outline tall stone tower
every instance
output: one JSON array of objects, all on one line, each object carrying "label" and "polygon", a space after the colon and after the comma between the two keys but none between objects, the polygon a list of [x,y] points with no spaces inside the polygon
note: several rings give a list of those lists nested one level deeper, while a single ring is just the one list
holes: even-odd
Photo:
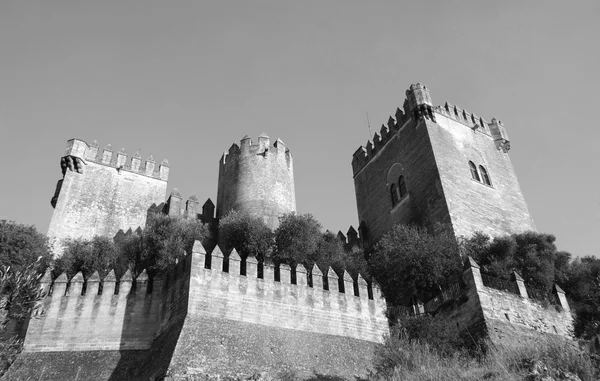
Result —
[{"label": "tall stone tower", "polygon": [[263,134],[258,137],[258,144],[253,144],[250,137],[246,136],[240,141],[240,145],[234,144],[230,147],[229,151],[224,153],[219,163],[219,170],[216,217],[220,218],[226,215],[232,209],[263,217],[266,223],[272,228],[276,228],[278,224],[278,219],[282,214],[296,211],[296,206],[293,173],[293,162],[291,154],[282,141],[278,139],[271,145],[269,136]]},{"label": "tall stone tower", "polygon": [[493,236],[535,229],[509,157],[510,142],[503,124],[494,118],[488,121],[446,102],[444,106],[433,106],[428,88],[419,83],[407,89],[403,109],[398,108],[396,112],[366,146],[362,146],[354,153],[352,163],[361,238],[367,247],[373,244],[395,224],[415,222],[434,227],[438,221],[450,225],[455,236],[469,236],[478,230]]},{"label": "tall stone tower", "polygon": [[115,155],[110,145],[99,151],[97,142],[88,145],[84,140],[70,139],[61,161],[63,179],[59,180],[51,203],[54,209],[48,232],[50,239],[54,241],[55,254],[60,255],[62,251],[62,241],[67,238],[91,238],[96,235],[114,237],[119,230],[144,228],[148,212],[154,206],[164,203],[170,166],[166,160],[157,167],[151,155],[142,166],[140,154],[135,154],[128,163],[124,148]]}]

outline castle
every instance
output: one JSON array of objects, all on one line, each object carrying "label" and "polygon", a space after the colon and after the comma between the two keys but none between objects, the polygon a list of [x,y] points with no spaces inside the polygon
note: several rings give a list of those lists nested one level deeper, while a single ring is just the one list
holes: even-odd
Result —
[{"label": "castle", "polygon": [[[223,253],[218,246],[210,253],[197,241],[191,253],[166,273],[149,280],[145,271],[134,280],[129,272],[117,279],[113,271],[101,280],[97,273],[85,280],[81,273],[69,280],[64,274],[53,280],[46,274],[41,284],[50,291],[39,317],[30,319],[22,355],[7,373],[8,379],[106,380],[191,379],[206,374],[235,377],[261,371],[295,370],[303,377],[320,376],[351,378],[365,376],[376,347],[388,331],[386,305],[376,284],[368,284],[360,274],[351,274],[281,265],[277,281],[274,268],[266,264],[259,278],[255,259],[245,259],[245,273],[238,252]],[[456,237],[471,235],[476,229],[494,235],[535,229],[507,153],[511,145],[502,123],[493,118],[490,122],[449,104],[433,107],[428,88],[419,84],[410,86],[403,104],[366,146],[354,152],[352,163],[359,219],[359,233],[353,228],[339,238],[371,248],[393,224],[415,222],[435,227],[439,221],[450,227]],[[119,231],[143,229],[148,213],[154,211],[213,223],[234,208],[261,216],[269,226],[275,227],[280,214],[296,211],[292,155],[279,138],[272,144],[264,133],[255,145],[247,136],[228,150],[220,160],[216,209],[210,198],[200,207],[195,195],[185,202],[175,188],[165,201],[170,166],[166,160],[157,168],[152,156],[143,165],[137,152],[128,163],[124,149],[115,156],[109,144],[101,153],[97,144],[71,139],[61,161],[63,179],[59,181],[52,203],[55,209],[49,231],[59,251],[61,240],[70,237],[115,236]],[[478,264],[469,258],[465,263],[463,280],[423,305],[416,305],[401,313],[429,313],[439,316],[462,332],[477,336],[526,338],[542,332],[568,336],[573,323],[564,293],[558,287],[549,306],[539,302],[516,272],[512,282],[498,282],[480,273]]]}]

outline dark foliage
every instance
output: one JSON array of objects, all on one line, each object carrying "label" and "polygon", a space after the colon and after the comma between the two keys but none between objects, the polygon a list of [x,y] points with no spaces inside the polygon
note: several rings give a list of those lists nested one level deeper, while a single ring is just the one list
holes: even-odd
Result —
[{"label": "dark foliage", "polygon": [[145,268],[150,276],[165,269],[170,265],[183,258],[186,254],[191,252],[195,240],[200,240],[205,247],[212,239],[212,234],[208,226],[199,221],[167,216],[159,213],[149,215],[146,227],[140,234],[134,233],[123,238],[118,245],[122,260],[130,267],[134,276],[139,275]]},{"label": "dark foliage", "polygon": [[274,243],[274,234],[266,224],[262,218],[245,213],[239,212],[233,210],[219,220],[219,239],[227,247],[223,248],[228,251],[235,248],[242,258],[251,257],[255,257],[257,260],[262,261],[271,254]]},{"label": "dark foliage", "polygon": [[492,276],[508,280],[513,270],[520,274],[528,285],[546,292],[550,292],[555,282],[555,275],[564,276],[564,269],[570,256],[567,252],[558,253],[555,244],[555,236],[548,234],[533,232],[528,232],[493,238],[479,232],[469,239],[463,240],[462,245],[465,254],[474,258],[479,264],[483,272]]},{"label": "dark foliage", "polygon": [[275,232],[275,249],[271,260],[276,263],[284,263],[292,265],[299,263],[304,263],[317,262],[318,258],[318,250],[319,244],[322,238],[321,231],[321,225],[311,214],[297,215],[293,213],[289,213],[280,217],[279,225]]},{"label": "dark foliage", "polygon": [[79,272],[82,272],[85,278],[89,277],[93,272],[97,271],[102,279],[110,270],[114,269],[117,276],[121,275],[126,271],[126,267],[119,260],[119,253],[112,239],[100,236],[96,236],[91,239],[78,238],[65,240],[63,253],[61,257],[57,258],[54,263],[53,275],[54,279],[64,272],[69,279]]},{"label": "dark foliage", "polygon": [[558,283],[562,286],[570,299],[576,302],[576,316],[574,324],[574,330],[575,336],[589,340],[596,335],[600,334],[600,259],[591,256],[574,259],[570,264],[566,273],[565,279]]},{"label": "dark foliage", "polygon": [[458,245],[455,239],[443,229],[436,229],[441,232],[436,235],[421,227],[410,225],[395,225],[377,244],[369,260],[371,272],[381,287],[387,301],[393,305],[405,304],[411,297],[415,296],[421,300],[426,300],[437,293],[461,274],[462,265]]},{"label": "dark foliage", "polygon": [[34,226],[15,223],[13,220],[6,222],[0,222],[0,266],[10,266],[22,269],[33,263],[37,262],[40,268],[45,268],[51,260],[52,256],[49,245],[48,238],[37,230]]}]

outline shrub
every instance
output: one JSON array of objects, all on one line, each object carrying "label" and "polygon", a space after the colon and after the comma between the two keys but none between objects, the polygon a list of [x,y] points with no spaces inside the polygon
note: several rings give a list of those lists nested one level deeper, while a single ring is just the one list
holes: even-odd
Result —
[{"label": "shrub", "polygon": [[311,214],[297,215],[293,213],[289,213],[280,217],[279,225],[275,232],[275,250],[271,259],[276,263],[284,263],[292,265],[299,263],[308,263],[317,261],[317,251],[321,238],[321,225]]},{"label": "shrub", "polygon": [[20,269],[37,262],[41,256],[40,262],[37,265],[45,268],[49,263],[52,258],[48,240],[45,234],[40,233],[35,227],[16,223],[12,221],[0,222],[0,265],[16,267]]},{"label": "shrub", "polygon": [[232,210],[219,221],[219,240],[225,245],[225,249],[228,250],[235,248],[242,258],[250,257],[254,257],[261,262],[271,253],[274,243],[274,234],[266,224],[262,218],[245,213],[239,212]]},{"label": "shrub", "polygon": [[117,248],[111,239],[100,236],[96,236],[91,239],[78,238],[76,239],[68,239],[64,241],[64,248],[62,256],[56,259],[54,263],[53,276],[58,277],[61,273],[66,272],[68,279],[72,278],[75,274],[81,271],[85,278],[89,277],[94,271],[98,271],[102,279],[110,270],[115,269],[117,275],[121,275],[126,269],[117,267],[118,255]]},{"label": "shrub", "polygon": [[393,305],[406,304],[406,299],[415,295],[421,300],[425,300],[436,294],[450,282],[460,275],[462,267],[458,245],[454,237],[443,229],[439,229],[441,233],[434,235],[424,228],[411,225],[395,225],[377,244],[369,260],[371,272],[379,284],[388,302]]},{"label": "shrub", "polygon": [[127,236],[119,242],[118,246],[125,263],[132,269],[132,273],[137,277],[145,268],[151,276],[165,269],[170,265],[183,258],[185,254],[191,252],[195,240],[200,240],[205,247],[212,239],[212,234],[208,226],[197,220],[184,219],[180,217],[171,217],[158,213],[149,215],[145,229],[138,234],[132,234]]}]

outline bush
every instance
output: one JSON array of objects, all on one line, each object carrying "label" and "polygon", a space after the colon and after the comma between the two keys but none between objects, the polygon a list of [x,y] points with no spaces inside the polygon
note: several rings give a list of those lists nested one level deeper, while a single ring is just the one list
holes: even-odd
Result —
[{"label": "bush", "polygon": [[571,255],[567,253],[558,253],[555,244],[555,236],[548,234],[533,232],[528,232],[492,238],[478,231],[473,237],[462,242],[464,254],[472,257],[477,261],[484,273],[500,278],[509,279],[514,270],[520,274],[528,285],[546,292],[550,291],[555,282],[555,274],[563,275],[563,268]]},{"label": "bush", "polygon": [[126,271],[126,266],[118,266],[119,254],[115,245],[112,240],[106,237],[96,236],[91,239],[78,238],[76,239],[68,239],[64,241],[64,248],[62,256],[56,259],[54,264],[53,275],[54,279],[64,272],[69,279],[81,271],[85,278],[90,277],[93,272],[97,271],[102,279],[110,270],[114,269],[118,277]]},{"label": "bush", "polygon": [[369,260],[372,275],[377,280],[389,304],[396,305],[406,304],[408,299],[415,296],[424,301],[437,294],[452,281],[460,275],[462,270],[462,264],[458,245],[453,236],[442,229],[440,234],[434,235],[424,228],[411,225],[395,225],[377,244]]},{"label": "bush", "polygon": [[297,215],[293,213],[289,213],[280,217],[279,225],[275,232],[275,250],[271,260],[276,263],[285,263],[293,266],[298,263],[304,263],[304,264],[317,262],[318,257],[317,252],[321,238],[321,225],[311,214]]},{"label": "bush", "polygon": [[131,268],[134,276],[139,275],[145,268],[150,276],[165,269],[170,265],[181,259],[192,250],[195,240],[200,240],[206,247],[212,240],[212,234],[208,226],[199,221],[167,216],[159,213],[149,215],[145,229],[139,234],[135,233],[125,237],[119,242],[118,246],[124,262]]},{"label": "bush", "polygon": [[16,223],[12,221],[0,222],[0,266],[11,266],[21,269],[26,267],[31,264],[38,262],[38,258],[41,258],[37,266],[43,267],[47,266],[52,258],[48,240],[45,234],[40,233],[35,227]]},{"label": "bush", "polygon": [[384,344],[378,347],[375,351],[373,380],[399,380],[432,381],[453,380],[476,381],[480,380],[507,381],[530,379],[541,379],[546,376],[555,377],[552,379],[574,379],[569,374],[578,376],[583,381],[596,380],[599,375],[588,356],[582,353],[567,340],[549,336],[541,336],[537,342],[524,345],[497,346],[487,343],[489,349],[485,355],[481,352],[471,354],[465,351],[458,351],[451,354],[445,354],[434,348],[426,342],[416,339],[409,339],[405,330],[396,326],[385,339]]},{"label": "bush", "polygon": [[266,224],[262,218],[245,213],[239,212],[232,210],[224,217],[219,222],[219,240],[224,243],[226,251],[235,248],[242,258],[251,257],[255,257],[257,260],[262,261],[271,254],[274,243],[274,234]]}]

